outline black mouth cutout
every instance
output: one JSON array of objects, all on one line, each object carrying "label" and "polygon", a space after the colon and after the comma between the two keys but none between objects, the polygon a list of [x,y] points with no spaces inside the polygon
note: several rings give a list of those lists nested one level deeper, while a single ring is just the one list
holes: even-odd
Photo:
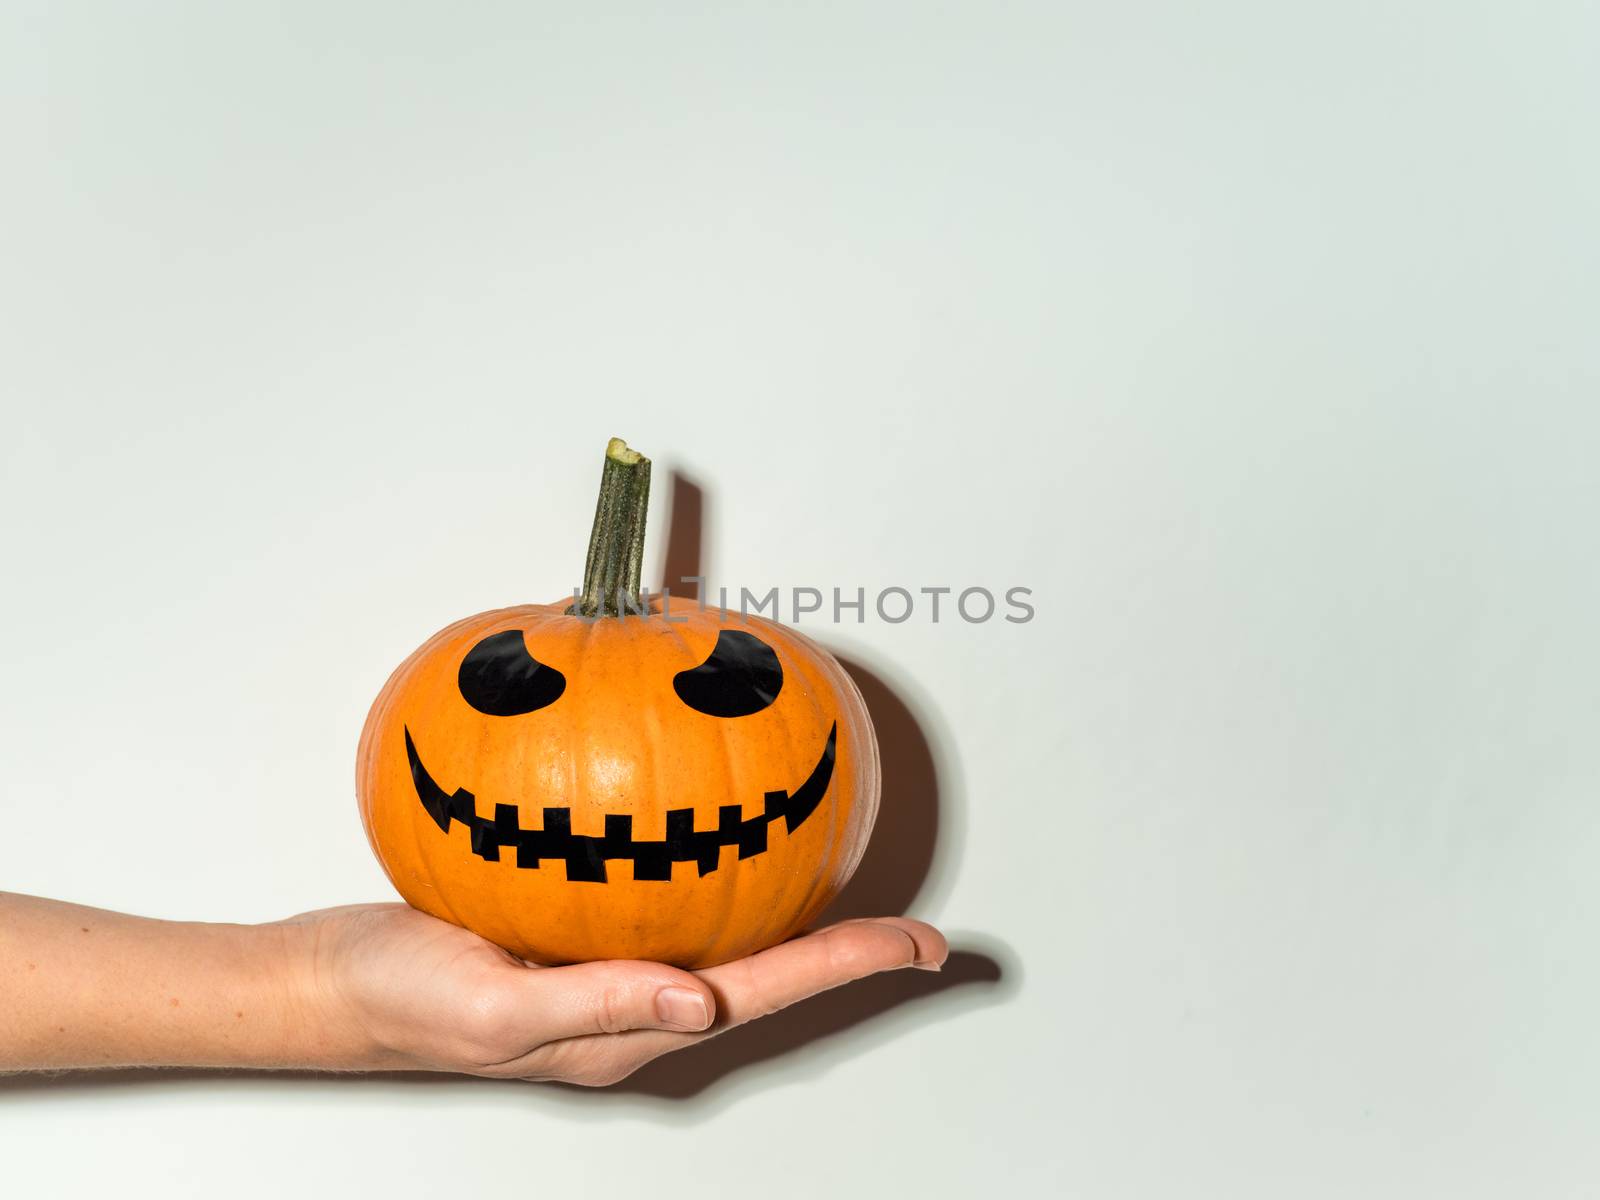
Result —
[{"label": "black mouth cutout", "polygon": [[607,882],[607,861],[632,861],[634,880],[671,882],[673,862],[696,862],[701,878],[718,869],[721,847],[737,845],[739,861],[767,851],[769,825],[782,818],[791,836],[815,810],[829,788],[835,762],[837,723],[833,723],[819,761],[805,781],[792,793],[779,790],[765,792],[763,814],[745,820],[740,804],[719,806],[718,826],[712,830],[695,830],[693,808],[668,810],[664,841],[645,841],[632,838],[632,814],[604,814],[604,836],[572,834],[570,807],[544,808],[542,829],[522,829],[516,805],[496,804],[493,819],[477,816],[474,794],[463,787],[448,795],[426,771],[408,728],[404,730],[406,751],[418,800],[442,832],[448,833],[452,820],[469,828],[472,852],[485,861],[499,862],[501,849],[515,849],[518,869],[539,869],[542,858],[564,860],[568,882]]}]

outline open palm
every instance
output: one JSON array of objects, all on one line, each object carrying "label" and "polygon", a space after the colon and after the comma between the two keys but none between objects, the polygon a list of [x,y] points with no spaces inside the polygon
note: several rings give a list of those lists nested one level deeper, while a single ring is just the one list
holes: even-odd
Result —
[{"label": "open palm", "polygon": [[826,990],[884,970],[910,966],[936,970],[948,952],[944,937],[928,924],[905,918],[859,920],[833,925],[740,960],[692,972],[649,961],[601,961],[561,967],[535,967],[467,931],[398,903],[328,909],[294,918],[314,939],[312,992],[324,1019],[341,1026],[342,1036],[364,1047],[362,1067],[453,1071],[494,1077],[556,1080],[598,1086],[614,1083],[660,1055],[687,1046]]}]

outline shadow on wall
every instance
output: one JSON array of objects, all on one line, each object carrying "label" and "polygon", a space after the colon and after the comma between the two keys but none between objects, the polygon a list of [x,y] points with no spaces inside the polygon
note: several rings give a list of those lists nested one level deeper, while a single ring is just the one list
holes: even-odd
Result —
[{"label": "shadow on wall", "polygon": [[669,495],[668,530],[662,564],[662,582],[660,590],[670,589],[674,597],[681,596],[690,601],[699,600],[701,593],[698,585],[684,582],[706,576],[704,489],[694,480],[677,469],[669,474]]},{"label": "shadow on wall", "polygon": [[[870,712],[879,741],[883,779],[882,802],[871,842],[851,884],[822,917],[823,923],[859,917],[905,914],[924,886],[934,865],[941,823],[941,775],[928,734],[929,717],[916,715],[910,702],[887,680],[888,670],[871,668],[856,658],[836,652],[838,660],[858,686]],[[706,499],[704,487],[676,469],[669,474],[669,509],[661,588],[671,588],[674,597],[698,602],[702,592],[694,581],[708,576],[705,554]]]},{"label": "shadow on wall", "polygon": [[[879,1018],[893,1010],[953,989],[977,985],[991,1003],[1020,982],[1013,957],[1003,944],[984,937],[964,946],[956,938],[944,970],[938,974],[904,971],[885,974],[841,988],[647,1065],[615,1090],[678,1099],[696,1095],[727,1078],[824,1039],[844,1037],[851,1055],[892,1032]],[[927,731],[938,724],[931,714],[919,713],[909,687],[889,684],[890,669],[866,666],[859,658],[836,655],[862,692],[878,735],[883,777],[882,802],[872,838],[853,880],[820,919],[823,924],[851,918],[906,914],[929,881],[939,856],[941,831],[949,837],[953,805],[949,738],[936,748]],[[675,470],[670,476],[671,506],[663,574],[665,584],[705,574],[702,551],[706,504],[704,489]]]},{"label": "shadow on wall", "polygon": [[868,708],[879,743],[883,786],[879,813],[865,853],[854,877],[839,898],[823,913],[822,923],[861,917],[905,915],[929,879],[939,844],[942,805],[948,803],[924,720],[917,717],[907,700],[878,674],[854,658],[835,655],[860,690]]}]

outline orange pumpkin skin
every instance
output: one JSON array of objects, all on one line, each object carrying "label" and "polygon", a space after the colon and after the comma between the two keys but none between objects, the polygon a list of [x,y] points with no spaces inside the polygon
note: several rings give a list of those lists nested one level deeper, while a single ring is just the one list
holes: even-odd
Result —
[{"label": "orange pumpkin skin", "polygon": [[[506,608],[466,618],[435,635],[396,669],[369,712],[358,750],[357,789],[362,819],[375,854],[401,895],[414,907],[477,933],[529,962],[556,964],[600,959],[650,959],[693,969],[729,961],[791,937],[815,918],[847,882],[859,862],[876,815],[880,786],[878,749],[866,708],[854,683],[831,655],[790,628],[759,618],[679,604],[664,616],[658,599],[646,615],[589,619],[564,614],[565,604]],[[569,880],[563,860],[543,858],[536,869],[518,865],[515,849],[489,862],[473,852],[470,829],[456,821],[443,831],[420,801],[405,737],[442,791],[469,790],[480,818],[494,820],[497,805],[515,805],[521,829],[540,828],[544,808],[569,808],[572,834],[602,837],[608,813],[630,815],[632,838],[664,840],[668,810],[693,808],[695,830],[716,830],[723,806],[739,805],[744,818],[760,817],[767,792],[798,789],[817,767],[831,731],[835,731],[833,772],[818,806],[792,831],[781,818],[768,825],[766,849],[741,859],[739,846],[723,845],[713,871],[693,861],[672,863],[670,880],[634,879],[630,860],[607,861],[604,882]],[[774,649],[783,670],[783,686],[770,706],[749,715],[716,718],[688,707],[674,691],[674,676],[705,661],[723,628],[752,632]],[[532,656],[565,675],[566,689],[550,706],[519,716],[487,716],[467,704],[456,682],[462,659],[483,637],[519,629]]]}]

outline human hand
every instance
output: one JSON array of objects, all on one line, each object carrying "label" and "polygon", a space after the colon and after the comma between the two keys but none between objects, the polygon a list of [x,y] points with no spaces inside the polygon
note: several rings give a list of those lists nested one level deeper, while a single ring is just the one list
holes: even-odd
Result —
[{"label": "human hand", "polygon": [[326,1039],[322,1055],[329,1065],[353,1069],[418,1069],[601,1086],[619,1081],[649,1061],[823,991],[881,971],[910,966],[936,970],[948,954],[945,939],[935,928],[903,917],[850,921],[808,934],[741,960],[692,972],[648,961],[605,961],[558,967],[531,966],[474,934],[400,904],[375,904],[310,912],[283,925],[301,947],[303,1005]]}]

